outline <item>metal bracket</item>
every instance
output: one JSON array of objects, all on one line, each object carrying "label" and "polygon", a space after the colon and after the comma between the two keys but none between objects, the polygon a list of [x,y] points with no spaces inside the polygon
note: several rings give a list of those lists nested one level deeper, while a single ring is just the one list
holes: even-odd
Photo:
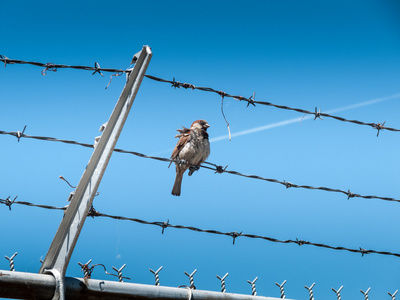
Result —
[{"label": "metal bracket", "polygon": [[54,294],[52,298],[52,300],[64,300],[65,298],[65,279],[62,275],[60,271],[56,269],[51,269],[49,270],[45,270],[44,274],[45,273],[48,273],[52,275],[55,278],[56,282]]}]

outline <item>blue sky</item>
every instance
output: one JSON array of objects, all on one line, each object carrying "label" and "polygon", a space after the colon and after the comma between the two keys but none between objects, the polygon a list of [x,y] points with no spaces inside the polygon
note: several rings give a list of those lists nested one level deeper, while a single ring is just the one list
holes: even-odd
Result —
[{"label": "blue sky", "polygon": [[[147,74],[208,87],[247,97],[256,92],[256,100],[313,110],[317,107],[323,112],[332,111],[345,118],[377,123],[385,122],[388,127],[400,128],[398,113],[400,106],[400,5],[395,1],[372,1],[177,1],[172,3],[163,1],[83,1],[55,2],[3,1],[0,16],[1,33],[0,54],[15,59],[76,65],[94,65],[95,60],[104,68],[127,68],[133,55],[145,45],[152,47],[153,55]],[[167,84],[144,79],[120,138],[116,147],[168,158],[176,143],[175,130],[200,118],[207,119],[212,143],[209,161],[239,172],[301,184],[350,190],[355,193],[399,198],[399,132],[382,131],[377,138],[375,129],[326,118],[314,121],[298,113],[260,105],[253,107],[229,98],[224,99],[224,113],[229,122],[233,138],[216,139],[229,133],[221,111],[221,98],[215,94],[198,91],[174,89]],[[197,227],[257,234],[280,239],[299,239],[336,246],[371,249],[400,253],[398,203],[347,197],[341,194],[301,189],[286,189],[280,185],[202,169],[191,177],[184,176],[181,198],[170,196],[175,172],[167,163],[116,153],[112,156],[93,206],[103,213]],[[307,287],[315,282],[315,299],[337,299],[331,289],[343,286],[342,299],[364,299],[360,291],[371,287],[370,299],[383,299],[400,287],[398,276],[399,258],[372,254],[367,255],[303,246],[279,244],[239,237],[232,246],[232,238],[169,228],[162,235],[159,227],[101,218],[88,218],[72,257],[66,276],[82,276],[78,262],[103,263],[109,269],[127,264],[123,274],[132,278],[131,282],[153,284],[154,278],[148,269],[163,266],[160,276],[161,285],[176,286],[189,283],[184,271],[191,272],[196,268],[195,283],[198,289],[219,291],[217,276],[228,272],[227,292],[250,294],[251,289],[247,281],[258,276],[257,291],[262,296],[279,297],[279,288],[274,285],[287,280],[285,290],[288,299],[308,299]],[[110,74],[92,76],[91,72],[63,69],[41,76],[41,68],[25,65],[10,65],[0,68],[0,131],[19,131],[27,124],[26,134],[60,138],[92,143],[101,124],[107,121],[124,85],[124,77],[115,77],[106,91]],[[0,198],[18,195],[18,200],[63,207],[72,189],[57,177],[62,175],[74,185],[78,183],[92,152],[88,148],[58,143],[24,139],[18,143],[14,137],[2,135],[1,139]],[[62,212],[13,205],[11,213],[6,206],[1,207],[0,255],[11,255],[18,250],[15,266],[18,271],[37,272],[62,218]],[[96,268],[92,278],[114,280]],[[1,259],[0,269],[8,269],[7,260]]]}]

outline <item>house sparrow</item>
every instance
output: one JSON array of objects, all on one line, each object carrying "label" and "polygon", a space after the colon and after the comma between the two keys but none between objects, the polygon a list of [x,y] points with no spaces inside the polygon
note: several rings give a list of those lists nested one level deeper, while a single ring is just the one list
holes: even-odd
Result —
[{"label": "house sparrow", "polygon": [[[172,195],[180,197],[183,174],[191,165],[198,166],[206,160],[210,153],[210,147],[207,130],[210,125],[204,120],[197,120],[191,125],[190,129],[183,127],[183,129],[178,129],[179,134],[174,137],[179,138],[179,140],[171,155],[171,159],[177,159],[186,161],[186,163],[181,163],[175,162],[176,166],[176,179],[172,191]],[[194,172],[191,170],[189,176]]]}]

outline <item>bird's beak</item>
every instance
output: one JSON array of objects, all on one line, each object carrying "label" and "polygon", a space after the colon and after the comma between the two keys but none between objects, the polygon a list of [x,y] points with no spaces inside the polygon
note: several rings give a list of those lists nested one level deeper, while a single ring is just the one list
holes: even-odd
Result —
[{"label": "bird's beak", "polygon": [[206,129],[210,127],[210,126],[207,122],[204,126]]}]

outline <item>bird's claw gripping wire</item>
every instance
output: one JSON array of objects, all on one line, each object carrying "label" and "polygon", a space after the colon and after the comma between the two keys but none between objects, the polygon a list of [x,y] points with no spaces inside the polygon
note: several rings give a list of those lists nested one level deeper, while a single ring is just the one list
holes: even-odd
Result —
[{"label": "bird's claw gripping wire", "polygon": [[191,176],[194,172],[199,170],[201,168],[198,166],[191,165],[189,168],[189,171],[188,175]]}]

